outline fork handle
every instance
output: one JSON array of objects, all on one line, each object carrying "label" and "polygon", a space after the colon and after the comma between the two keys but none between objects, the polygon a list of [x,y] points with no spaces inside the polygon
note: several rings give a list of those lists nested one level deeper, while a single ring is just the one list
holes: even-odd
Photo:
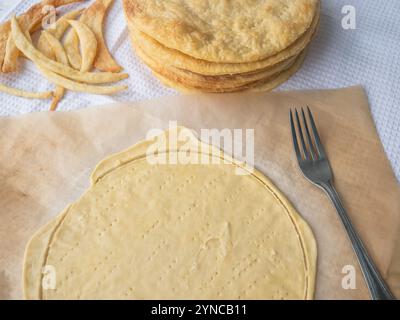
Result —
[{"label": "fork handle", "polygon": [[321,184],[322,189],[326,192],[335,207],[344,226],[352,245],[353,249],[356,254],[359,263],[366,282],[370,292],[371,298],[374,300],[396,300],[370,257],[365,247],[353,226],[349,217],[336,190],[331,182]]}]

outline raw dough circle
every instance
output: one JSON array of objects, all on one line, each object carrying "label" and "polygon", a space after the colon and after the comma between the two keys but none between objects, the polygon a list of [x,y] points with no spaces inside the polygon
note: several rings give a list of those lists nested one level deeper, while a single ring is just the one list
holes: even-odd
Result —
[{"label": "raw dough circle", "polygon": [[[123,152],[120,157],[115,156],[98,167],[92,186],[81,198],[50,224],[44,228],[31,240],[26,252],[24,276],[25,294],[27,298],[58,299],[312,299],[314,290],[316,252],[314,238],[308,226],[289,203],[267,178],[257,171],[246,175],[237,175],[237,163],[201,164],[150,164],[145,157],[128,158]],[[38,273],[45,266],[52,266],[56,272],[56,288],[52,290],[42,289]],[[106,169],[111,162],[120,164]],[[177,152],[171,151],[166,154],[172,156]]]}]

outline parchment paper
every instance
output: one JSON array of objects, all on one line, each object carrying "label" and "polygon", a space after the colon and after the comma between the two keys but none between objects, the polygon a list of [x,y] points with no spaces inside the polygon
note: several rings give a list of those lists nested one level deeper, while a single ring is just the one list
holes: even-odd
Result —
[{"label": "parchment paper", "polygon": [[[255,94],[205,95],[192,95],[139,103],[112,105],[64,113],[38,113],[12,118],[0,118],[0,299],[21,299],[21,274],[24,249],[27,242],[34,232],[82,194],[89,184],[88,178],[96,163],[111,153],[117,152],[145,138],[147,131],[153,128],[167,129],[170,120],[177,120],[178,124],[197,130],[204,128],[249,128],[255,130],[255,165],[275,182],[309,223],[314,231],[318,245],[318,269],[316,299],[368,299],[369,295],[351,247],[335,211],[326,196],[302,177],[293,154],[288,117],[289,108],[309,105],[313,110],[322,139],[326,147],[335,175],[335,184],[354,223],[371,255],[394,292],[400,297],[400,248],[396,243],[399,232],[400,212],[400,190],[378,137],[370,114],[366,96],[360,86],[338,90]],[[354,266],[356,271],[356,289],[346,290],[342,288],[343,268],[346,264]]]}]

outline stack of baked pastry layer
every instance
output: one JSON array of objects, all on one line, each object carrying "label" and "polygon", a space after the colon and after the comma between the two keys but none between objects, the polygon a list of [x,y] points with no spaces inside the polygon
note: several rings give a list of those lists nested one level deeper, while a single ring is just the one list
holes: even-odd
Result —
[{"label": "stack of baked pastry layer", "polygon": [[305,57],[307,49],[318,28],[320,13],[320,0],[220,0],[216,1],[204,0],[124,0],[124,8],[135,52],[152,70],[155,75],[166,85],[184,91],[219,92],[252,91],[268,91],[283,83],[300,68]]}]

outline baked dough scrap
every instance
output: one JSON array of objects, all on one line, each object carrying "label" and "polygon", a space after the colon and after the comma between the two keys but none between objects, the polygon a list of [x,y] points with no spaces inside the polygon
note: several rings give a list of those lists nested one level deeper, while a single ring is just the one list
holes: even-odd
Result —
[{"label": "baked dough scrap", "polygon": [[125,0],[125,10],[136,28],[159,42],[166,47],[177,50],[195,58],[213,62],[237,63],[257,61],[271,56],[285,49],[298,39],[310,26],[316,14],[319,3],[319,0],[238,0],[234,1],[226,0],[215,1],[203,0],[166,0],[162,1],[152,0]]},{"label": "baked dough scrap", "polygon": [[[83,0],[44,0],[35,4],[27,10],[27,11],[17,18],[21,28],[26,33],[30,34],[40,29],[43,18],[47,15],[45,8],[47,5],[55,8],[81,1]],[[7,20],[0,28],[0,57],[1,71],[5,73],[17,71],[17,60],[21,53],[16,46],[11,34],[11,22]]]},{"label": "baked dough scrap", "polygon": [[[177,128],[140,143],[125,151],[110,157],[100,163],[93,173],[89,190],[60,216],[37,233],[27,246],[24,265],[24,297],[32,299],[313,299],[316,267],[316,244],[310,228],[285,198],[267,178],[257,171],[239,175],[235,169],[245,171],[250,169],[211,146],[200,143],[188,129]],[[40,271],[43,266],[54,266],[57,276],[56,290],[43,290],[40,285]],[[182,154],[190,155],[192,160],[202,154],[202,159],[219,160],[208,164],[172,164],[171,159]],[[159,155],[169,156],[170,164],[150,164],[145,155],[157,142]],[[181,138],[176,146],[164,144],[173,134]]]}]

